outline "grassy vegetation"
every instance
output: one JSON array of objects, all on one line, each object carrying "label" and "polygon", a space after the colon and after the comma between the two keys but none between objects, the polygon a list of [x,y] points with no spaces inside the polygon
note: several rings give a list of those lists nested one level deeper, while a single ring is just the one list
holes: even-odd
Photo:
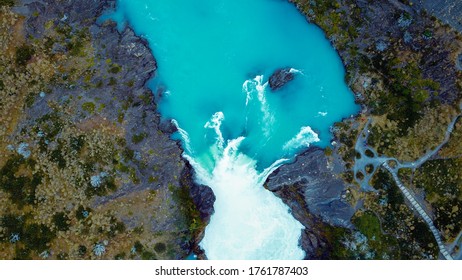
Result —
[{"label": "grassy vegetation", "polygon": [[21,208],[27,205],[35,204],[35,194],[37,187],[42,181],[42,174],[38,173],[31,175],[18,175],[19,170],[24,168],[31,169],[35,168],[35,161],[30,159],[25,159],[19,155],[15,155],[8,160],[0,170],[0,188],[10,195],[10,200]]},{"label": "grassy vegetation", "polygon": [[[137,98],[137,92],[143,93],[146,89],[134,88],[123,101],[116,100],[116,87],[107,87],[107,83],[117,85],[116,77],[126,65],[117,65],[107,58],[109,50],[98,46],[104,36],[94,41],[88,29],[53,18],[47,20],[35,39],[29,36],[24,25],[28,18],[14,13],[6,6],[13,2],[2,0],[0,12],[0,50],[4,55],[0,56],[0,68],[2,75],[0,79],[0,151],[0,210],[0,259],[7,259],[49,259],[59,259],[100,258],[93,253],[94,244],[108,242],[107,249],[101,258],[131,258],[130,249],[134,236],[147,244],[154,244],[134,258],[172,258],[184,250],[177,245],[189,236],[190,225],[185,225],[170,193],[165,201],[153,195],[145,199],[136,197],[138,203],[130,203],[134,199],[114,198],[102,203],[98,201],[116,190],[122,184],[130,194],[133,184],[144,184],[139,190],[155,182],[168,192],[159,170],[153,170],[146,159],[153,160],[154,154],[145,155],[141,149],[133,146],[125,132],[124,114],[135,103],[147,102],[147,93]],[[174,223],[172,232],[158,234],[145,225],[157,223]],[[28,144],[29,158],[24,158],[16,152],[20,143]],[[112,119],[110,110],[122,107],[119,125],[116,119]],[[133,229],[123,222],[120,213],[128,209],[123,217],[136,222],[137,226]],[[100,184],[92,184],[92,177],[104,174]],[[140,142],[148,135],[140,133],[133,139]],[[31,17],[44,16],[32,8]],[[130,80],[123,85],[135,87],[135,80]],[[150,212],[155,206],[159,215]],[[152,213],[147,215],[136,216],[138,213]],[[46,99],[39,94],[46,91]],[[137,160],[139,152],[144,160]],[[160,152],[154,156],[166,156]],[[173,171],[172,176],[181,176]],[[99,207],[89,208],[99,203]],[[44,12],[48,16],[53,13]]]},{"label": "grassy vegetation", "polygon": [[368,238],[374,240],[376,240],[380,242],[383,236],[382,235],[381,229],[380,222],[376,215],[372,212],[368,211],[368,212],[361,213],[354,217],[352,221],[355,226]]},{"label": "grassy vegetation", "polygon": [[5,6],[13,6],[15,4],[15,0],[0,0],[0,7]]},{"label": "grassy vegetation", "polygon": [[374,194],[369,194],[366,200],[365,206],[373,212],[379,220],[382,232],[388,236],[388,240],[394,247],[394,256],[398,258],[405,259],[437,258],[438,253],[438,248],[433,236],[425,222],[416,217],[412,211],[405,205],[404,198],[389,173],[380,169],[373,177],[372,186],[378,191],[378,195]]},{"label": "grassy vegetation", "polygon": [[382,232],[380,221],[378,217],[374,213],[370,211],[365,212],[359,212],[353,217],[352,222],[357,228],[367,239],[367,243],[373,253],[375,259],[399,259],[399,251],[397,239],[393,237]]},{"label": "grassy vegetation", "polygon": [[[7,243],[13,243],[15,250],[15,259],[31,259],[31,253],[38,254],[48,249],[49,249],[49,243],[55,238],[56,234],[49,228],[45,225],[32,222],[30,215],[17,216],[11,215],[5,215],[0,218],[0,224],[3,230],[2,234],[0,236],[0,242],[4,244]],[[15,235],[15,239],[11,238]]]},{"label": "grassy vegetation", "polygon": [[448,240],[454,238],[462,229],[462,179],[460,175],[462,170],[462,161],[458,158],[454,159],[436,160],[429,161],[416,171],[413,182],[416,187],[425,189],[426,198],[431,204],[434,209],[436,218],[435,223],[438,228],[443,230],[444,236]]},{"label": "grassy vegetation", "polygon": [[386,114],[391,121],[398,121],[398,133],[402,135],[406,133],[408,129],[414,126],[421,116],[421,112],[428,100],[440,87],[439,83],[432,80],[423,78],[423,74],[416,61],[408,58],[404,59],[396,57],[394,53],[386,54],[380,53],[373,57],[370,63],[376,70],[386,77],[384,83],[390,92],[381,94],[379,102],[374,101],[368,105],[373,109],[373,113],[379,115]]},{"label": "grassy vegetation", "polygon": [[173,197],[180,207],[180,209],[185,219],[186,224],[189,226],[189,231],[194,234],[198,233],[201,229],[202,231],[205,226],[200,216],[200,212],[199,212],[190,195],[189,190],[190,187],[186,185],[180,187],[176,187],[170,184],[169,189],[173,194]]},{"label": "grassy vegetation", "polygon": [[[330,247],[328,250],[328,254],[327,258],[335,260],[342,260],[353,259],[355,258],[354,253],[346,246],[344,241],[351,235],[351,231],[347,229],[340,227],[336,227],[326,224],[323,229],[323,235],[326,239],[330,245]],[[320,255],[325,254],[325,252],[319,252]]]}]

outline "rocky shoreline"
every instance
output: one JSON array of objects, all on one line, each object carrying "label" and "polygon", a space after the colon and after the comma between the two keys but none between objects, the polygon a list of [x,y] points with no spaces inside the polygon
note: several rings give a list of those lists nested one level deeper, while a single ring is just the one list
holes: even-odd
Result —
[{"label": "rocky shoreline", "polygon": [[[416,104],[423,102],[414,119],[433,114],[430,109],[425,109],[427,103],[434,102],[434,106],[448,106],[456,109],[445,120],[444,125],[457,112],[458,102],[461,98],[460,91],[460,74],[454,66],[460,53],[460,35],[449,27],[441,25],[437,20],[426,13],[431,1],[420,1],[427,3],[411,6],[405,1],[389,1],[373,3],[361,1],[339,1],[335,3],[327,3],[320,1],[291,0],[308,21],[317,25],[324,31],[346,66],[346,81],[354,93],[356,101],[364,108],[359,115],[344,120],[334,127],[334,150],[328,149],[323,154],[311,148],[293,163],[282,167],[268,179],[267,186],[286,202],[294,212],[294,216],[306,226],[311,220],[298,205],[305,203],[307,208],[320,220],[329,223],[328,227],[337,225],[352,230],[353,236],[359,232],[367,237],[367,229],[362,228],[361,221],[369,209],[378,213],[386,200],[380,201],[375,200],[374,194],[358,189],[354,182],[354,176],[361,176],[350,171],[355,162],[354,139],[368,117],[379,118],[387,104],[389,97],[382,97],[383,91],[391,91],[390,96],[402,94],[409,87],[415,87],[415,84],[406,85],[402,78],[390,86],[394,73],[388,73],[383,61],[401,59],[402,63],[393,65],[404,73],[412,70],[405,65],[419,64],[419,71],[414,71],[413,78],[421,72],[428,86],[424,87],[426,91],[430,88],[438,93],[428,96],[423,100],[413,100]],[[343,232],[336,238],[341,240],[341,255],[330,255],[331,258],[377,258],[377,254],[384,254],[378,258],[385,258],[389,252],[367,240],[363,249],[350,247],[350,237]],[[317,181],[322,179],[326,175],[337,182],[335,192],[329,191],[333,186],[327,182],[323,183],[327,187],[324,198],[318,192]],[[406,252],[407,249],[401,248],[403,256],[399,258],[433,258],[432,254],[418,257],[424,249],[420,248],[413,252]],[[397,240],[412,238],[414,228],[412,225],[408,235],[395,234],[393,229],[388,230],[389,236],[399,236]],[[383,220],[399,225],[398,217],[382,217],[378,214],[383,227],[388,227]],[[454,18],[444,18],[445,14],[431,8],[429,11],[443,20],[453,24]],[[346,210],[341,223],[335,224],[337,208]],[[321,241],[325,233],[321,224],[315,236]],[[388,118],[392,119],[401,103],[388,111]],[[415,125],[414,130],[428,131],[428,123],[421,123],[425,128]],[[325,212],[318,210],[327,205],[340,204]],[[319,248],[328,253],[329,247],[319,241]],[[370,184],[377,190],[379,181],[374,177]],[[320,171],[326,163],[331,166],[330,172]],[[405,125],[414,125],[405,123],[402,129],[401,135],[409,133]],[[307,167],[318,175],[307,179],[309,172]],[[308,240],[305,234],[301,244],[306,244]],[[361,245],[361,238],[354,238],[356,243]],[[421,59],[413,63],[412,55]],[[311,248],[307,252],[309,257],[315,250]],[[408,55],[412,59],[402,59],[403,54]],[[298,193],[298,200],[294,198],[293,192]],[[354,255],[346,257],[347,250]],[[453,4],[458,1],[445,1]],[[404,121],[407,116],[399,117]],[[429,235],[428,229],[425,235]],[[412,239],[408,242],[416,242]]]},{"label": "rocky shoreline", "polygon": [[[184,259],[191,253],[213,210],[214,197],[209,188],[196,185],[192,179],[193,169],[182,156],[181,144],[171,139],[172,127],[161,122],[154,96],[147,86],[148,81],[154,77],[157,66],[146,41],[139,37],[128,27],[119,31],[115,23],[96,21],[104,12],[115,7],[115,1],[22,1],[12,8],[12,18],[17,12],[23,20],[20,34],[25,39],[16,40],[31,50],[31,55],[23,62],[27,68],[16,67],[15,71],[26,73],[25,83],[35,83],[35,72],[30,72],[38,61],[52,66],[35,90],[30,87],[29,97],[17,100],[28,92],[26,88],[17,90],[12,100],[4,98],[5,102],[18,105],[3,109],[17,112],[17,125],[2,140],[1,146],[10,149],[0,167],[2,184],[16,183],[8,168],[14,168],[16,161],[22,162],[16,151],[17,146],[26,147],[31,161],[31,173],[40,175],[40,182],[34,186],[35,202],[16,200],[7,190],[1,190],[0,222],[9,217],[17,219],[27,216],[35,217],[35,222],[49,233],[46,245],[29,244],[22,236],[25,229],[14,229],[5,224],[0,224],[0,241],[8,243],[9,235],[18,235],[19,242],[10,243],[0,253],[1,259],[22,258],[56,258],[177,259]],[[12,41],[8,48],[23,48]],[[10,85],[6,77],[2,77],[6,90]],[[9,27],[5,26],[5,32],[9,32]]]}]

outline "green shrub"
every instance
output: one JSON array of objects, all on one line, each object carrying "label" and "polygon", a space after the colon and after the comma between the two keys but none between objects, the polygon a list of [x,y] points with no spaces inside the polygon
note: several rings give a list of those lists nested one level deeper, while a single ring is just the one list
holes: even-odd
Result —
[{"label": "green shrub", "polygon": [[117,65],[113,65],[115,66],[112,66],[109,70],[110,73],[115,74],[119,73],[121,71],[121,67]]},{"label": "green shrub", "polygon": [[82,104],[82,109],[87,112],[91,114],[93,114],[95,110],[95,104],[92,102],[86,102]]},{"label": "green shrub", "polygon": [[15,216],[10,214],[6,214],[8,215],[1,217],[0,222],[1,227],[3,230],[3,234],[0,235],[0,241],[3,242],[8,242],[11,235],[14,234],[18,234],[20,238],[22,237],[24,230],[24,217],[20,216]]},{"label": "green shrub", "polygon": [[49,245],[48,245],[55,237],[55,235],[49,228],[42,224],[31,224],[26,226],[25,231],[24,244],[25,242],[27,248],[36,252],[40,253],[48,249]]},{"label": "green shrub", "polygon": [[84,208],[81,204],[76,211],[76,218],[79,220],[83,220],[87,218],[91,211],[91,209],[89,208]]},{"label": "green shrub", "polygon": [[88,184],[86,190],[85,188],[85,193],[88,197],[97,196],[102,196],[106,195],[110,192],[116,191],[117,187],[115,181],[113,177],[109,176],[110,177],[105,177],[101,184],[97,187],[94,187],[89,184]]},{"label": "green shrub", "polygon": [[57,259],[58,260],[67,260],[69,259],[69,255],[68,254],[64,252],[60,252],[59,254],[58,252]]},{"label": "green shrub", "polygon": [[369,239],[372,239],[380,241],[382,234],[381,229],[380,222],[376,215],[372,212],[366,212],[362,214],[353,218],[352,221],[355,226]]},{"label": "green shrub", "polygon": [[324,154],[327,156],[331,156],[333,152],[331,148],[330,147],[326,147],[324,151]]},{"label": "green shrub", "polygon": [[124,223],[120,221],[118,221],[115,217],[111,217],[110,221],[111,225],[110,226],[110,230],[108,234],[111,238],[115,237],[118,234],[123,233],[126,229],[126,227]]},{"label": "green shrub", "polygon": [[0,188],[6,192],[10,194],[10,198],[12,202],[17,204],[20,208],[28,204],[33,204],[35,201],[35,191],[37,187],[42,181],[43,174],[39,173],[34,174],[32,177],[22,176],[16,176],[16,172],[18,172],[22,166],[33,169],[35,163],[31,159],[25,160],[22,156],[18,155],[14,156],[7,160],[6,164],[0,169]]},{"label": "green shrub", "polygon": [[118,253],[118,254],[114,256],[114,260],[124,260],[126,257],[126,255],[123,251],[122,253]]},{"label": "green shrub", "polygon": [[17,65],[24,66],[25,66],[30,59],[31,59],[35,52],[32,48],[31,46],[26,45],[22,45],[16,49],[16,57],[15,61]]},{"label": "green shrub", "polygon": [[178,188],[173,185],[169,184],[168,188],[173,193],[173,198],[180,206],[180,210],[183,214],[186,223],[188,224],[190,232],[197,234],[199,230],[203,228],[204,224],[200,216],[200,213],[190,195],[189,190],[189,186],[183,185]]},{"label": "green shrub", "polygon": [[158,253],[162,253],[166,251],[166,247],[165,243],[159,242],[160,243],[156,243],[154,247],[154,250]]},{"label": "green shrub", "polygon": [[147,133],[143,133],[145,132],[138,134],[132,136],[132,142],[135,144],[137,144],[141,142],[148,136]]},{"label": "green shrub", "polygon": [[78,250],[78,254],[80,257],[84,257],[86,255],[87,251],[87,250],[86,246],[82,245],[79,245]]},{"label": "green shrub", "polygon": [[117,80],[113,77],[110,77],[108,85],[111,86],[113,86],[117,84]]},{"label": "green shrub", "polygon": [[59,147],[51,152],[50,157],[51,160],[58,165],[58,167],[62,169],[66,167],[66,161],[62,153],[61,148],[62,148],[60,144]]},{"label": "green shrub", "polygon": [[152,252],[147,251],[143,251],[141,255],[142,259],[145,260],[155,260],[157,259],[155,254]]},{"label": "green shrub", "polygon": [[63,212],[58,212],[60,213],[56,213],[53,217],[53,221],[58,231],[67,231],[69,228],[69,221],[70,221],[67,215]]}]

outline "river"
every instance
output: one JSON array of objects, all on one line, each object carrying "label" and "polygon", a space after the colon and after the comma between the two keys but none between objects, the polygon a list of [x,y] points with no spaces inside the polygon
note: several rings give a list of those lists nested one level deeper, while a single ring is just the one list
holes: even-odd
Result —
[{"label": "river", "polygon": [[[147,39],[158,64],[157,75],[150,85],[155,93],[162,89],[163,95],[157,100],[162,118],[174,121],[179,130],[174,136],[183,141],[184,155],[194,167],[197,181],[211,187],[216,197],[215,211],[200,244],[209,259],[302,259],[305,255],[299,244],[303,226],[290,214],[289,209],[282,201],[264,188],[263,184],[269,174],[282,164],[294,159],[297,154],[313,144],[323,147],[328,146],[331,138],[329,129],[334,122],[357,112],[358,108],[350,91],[344,82],[344,68],[339,57],[321,30],[306,20],[292,4],[279,0],[181,0],[118,0],[117,10],[111,15],[121,27],[127,23],[140,35]],[[287,69],[293,80],[274,91],[268,83],[270,76],[279,69]]]}]

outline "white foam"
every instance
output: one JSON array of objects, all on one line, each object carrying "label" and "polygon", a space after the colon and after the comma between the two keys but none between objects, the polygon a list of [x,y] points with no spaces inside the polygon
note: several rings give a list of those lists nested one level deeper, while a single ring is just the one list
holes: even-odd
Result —
[{"label": "white foam", "polygon": [[224,139],[221,130],[221,126],[223,119],[224,121],[224,116],[223,112],[216,112],[216,113],[212,115],[211,120],[207,122],[204,126],[204,128],[209,128],[214,129],[215,132],[217,136],[216,141],[218,148],[222,150],[223,148],[224,143]]},{"label": "white foam", "polygon": [[305,255],[304,251],[299,247],[299,241],[303,227],[289,212],[289,208],[262,185],[270,173],[281,164],[284,160],[277,161],[264,172],[258,173],[256,169],[256,161],[238,151],[239,145],[246,138],[240,137],[228,142],[223,152],[223,156],[217,163],[211,175],[196,169],[198,179],[212,188],[216,198],[214,206],[215,212],[206,228],[204,237],[200,244],[209,259],[302,259]]},{"label": "white foam", "polygon": [[265,137],[269,138],[271,135],[271,131],[272,125],[275,121],[274,117],[271,113],[271,110],[265,95],[265,91],[268,85],[268,82],[263,83],[264,75],[257,75],[255,78],[247,80],[243,83],[243,90],[246,94],[246,107],[253,98],[252,95],[256,93],[260,105],[260,109],[263,114],[262,119],[262,130],[265,136]]},{"label": "white foam", "polygon": [[183,140],[185,151],[190,154],[193,154],[193,150],[191,149],[190,142],[190,138],[188,133],[179,126],[178,122],[174,119],[171,120],[171,121],[177,129],[180,135]]},{"label": "white foam", "polygon": [[268,168],[264,169],[260,176],[261,177],[259,183],[259,185],[263,185],[268,177],[272,173],[281,166],[285,163],[289,161],[288,159],[282,158],[283,159],[279,159],[276,161],[271,165]]},{"label": "white foam", "polygon": [[[214,205],[215,212],[212,216],[200,245],[204,249],[208,259],[301,259],[305,258],[305,252],[300,248],[299,243],[303,227],[290,213],[289,207],[272,193],[264,188],[263,185],[269,175],[286,161],[286,159],[279,159],[261,173],[256,170],[256,161],[239,151],[240,144],[244,141],[246,137],[241,137],[225,142],[221,129],[222,123],[225,117],[223,112],[216,112],[203,127],[213,129],[216,135],[216,141],[204,155],[192,155],[187,132],[181,129],[175,121],[171,121],[176,125],[188,148],[183,155],[188,160],[195,170],[195,179],[198,183],[206,185],[212,188],[216,198]],[[259,76],[245,82],[242,88],[251,94],[257,94],[262,108],[267,108],[264,93],[267,83],[262,82],[264,76]],[[215,160],[210,166],[210,153]]]},{"label": "white foam", "polygon": [[320,140],[317,134],[308,126],[304,126],[297,135],[290,140],[284,144],[283,149],[286,150],[290,150],[297,149],[303,147],[309,147],[311,143],[317,142],[321,141]]},{"label": "white foam", "polygon": [[326,116],[328,113],[327,112],[323,112],[319,111],[318,114],[318,115],[322,116]]},{"label": "white foam", "polygon": [[299,74],[304,75],[303,71],[293,68],[290,68],[289,72],[295,74]]},{"label": "white foam", "polygon": [[272,124],[275,122],[274,117],[271,113],[271,110],[268,103],[266,98],[265,91],[268,85],[268,82],[264,83],[262,82],[263,80],[263,75],[260,75],[255,77],[254,81],[256,82],[255,86],[258,94],[258,101],[259,99],[261,105],[260,107],[263,114],[263,132],[265,136],[266,137],[270,137],[272,130],[271,132]]},{"label": "white foam", "polygon": [[246,80],[243,85],[242,89],[245,94],[246,92],[246,101],[245,103],[247,107],[250,101],[251,99],[252,101],[252,94],[251,96],[252,91],[249,89],[249,85],[250,81],[248,80]]}]

